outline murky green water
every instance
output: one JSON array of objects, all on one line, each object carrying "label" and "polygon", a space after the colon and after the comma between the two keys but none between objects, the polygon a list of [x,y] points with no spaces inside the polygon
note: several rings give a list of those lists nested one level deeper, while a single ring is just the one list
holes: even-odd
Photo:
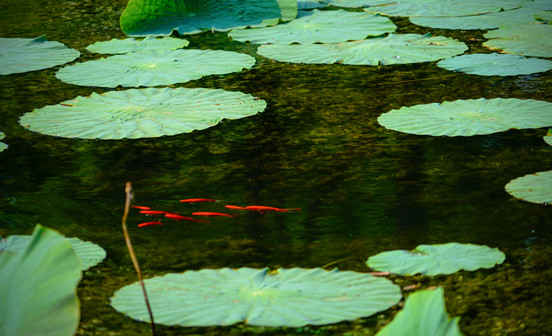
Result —
[{"label": "murky green water", "polygon": [[[222,76],[215,76],[175,86],[217,88],[247,92],[268,101],[268,109],[257,116],[222,123],[204,131],[156,139],[113,141],[71,140],[30,133],[16,122],[26,111],[106,89],[71,86],[54,78],[57,68],[0,77],[0,130],[6,132],[9,149],[0,154],[0,235],[30,233],[38,223],[104,246],[109,256],[102,264],[86,272],[79,288],[82,314],[78,335],[147,335],[150,327],[119,314],[108,305],[113,291],[136,280],[120,231],[125,181],[133,181],[137,203],[184,213],[192,209],[222,209],[212,205],[186,206],[176,200],[189,197],[210,197],[236,204],[262,204],[303,209],[296,214],[246,214],[234,219],[216,218],[205,224],[171,223],[161,227],[135,228],[142,217],[134,214],[128,219],[137,253],[146,277],[191,269],[229,267],[319,267],[329,263],[345,270],[367,271],[364,261],[371,255],[388,249],[410,249],[421,243],[468,242],[499,247],[508,254],[506,263],[494,269],[433,278],[392,278],[400,284],[444,285],[449,312],[462,316],[461,329],[468,335],[552,335],[552,265],[551,261],[552,208],[517,201],[504,192],[504,185],[516,177],[552,167],[552,148],[542,141],[545,130],[510,131],[493,135],[461,138],[415,136],[384,130],[375,120],[382,113],[398,107],[449,100],[486,97],[530,98],[552,101],[552,72],[503,78],[472,76],[445,71],[430,63],[382,67],[331,65],[297,65],[278,63],[255,55],[255,46],[230,41],[221,33],[190,36],[191,48],[212,48],[243,52],[258,58],[253,70]],[[125,1],[72,1],[6,0],[0,5],[1,37],[35,37],[41,34],[84,52],[79,61],[98,57],[83,50],[91,42],[123,37],[117,22]],[[221,328],[160,328],[163,335],[227,335],[268,334],[372,335],[398,311],[397,307],[376,316],[331,326],[294,329],[254,328],[243,325]],[[442,34],[464,40],[473,51],[482,51],[482,32],[451,32],[414,27],[405,20],[396,20],[401,32]]]}]

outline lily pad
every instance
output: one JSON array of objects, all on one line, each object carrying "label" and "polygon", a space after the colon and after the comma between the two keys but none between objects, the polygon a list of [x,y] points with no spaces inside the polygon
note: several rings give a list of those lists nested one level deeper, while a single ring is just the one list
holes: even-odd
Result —
[{"label": "lily pad", "polygon": [[[86,270],[100,263],[106,256],[105,250],[99,246],[93,243],[87,241],[83,241],[77,238],[67,238],[80,261],[81,265],[81,270]],[[5,250],[18,253],[24,251],[31,241],[32,237],[29,235],[13,235],[8,237],[7,236]]]},{"label": "lily pad", "polygon": [[57,78],[68,83],[85,86],[112,87],[122,86],[129,87],[166,85],[185,82],[198,79],[204,76],[218,74],[226,74],[251,68],[255,63],[255,59],[248,55],[229,51],[213,50],[180,50],[148,50],[143,52],[112,56],[96,60],[93,60],[64,67],[55,74]]},{"label": "lily pad", "polygon": [[548,102],[529,99],[499,98],[490,99],[481,98],[469,100],[458,100],[449,102],[424,104],[401,108],[382,114],[378,119],[379,124],[389,129],[406,133],[423,135],[444,136],[468,136],[488,134],[514,129],[540,128],[552,125],[552,103]]},{"label": "lily pad", "polygon": [[264,111],[267,102],[247,94],[218,89],[188,88],[149,88],[106,92],[102,94],[95,93],[87,97],[80,96],[57,105],[46,106],[24,115],[19,120],[20,124],[32,131],[55,136],[89,139],[111,139],[156,137],[190,132],[207,128],[216,125],[223,119],[239,119]]},{"label": "lily pad", "polygon": [[404,275],[412,275],[419,274],[432,276],[442,274],[451,274],[461,270],[473,271],[482,268],[493,268],[496,264],[500,264],[505,260],[505,255],[500,250],[482,245],[451,243],[446,244],[424,245],[419,245],[413,251],[402,250],[398,250],[383,252],[370,257],[366,263],[369,267],[379,271],[384,271]]},{"label": "lily pad", "polygon": [[447,315],[443,288],[438,288],[418,291],[408,296],[403,309],[399,311],[392,322],[387,325],[376,334],[376,336],[394,336],[398,335],[419,336],[462,336],[458,325],[459,317],[451,318]]},{"label": "lily pad", "polygon": [[548,71],[552,68],[552,62],[543,59],[531,58],[516,55],[492,53],[493,54],[471,54],[458,56],[443,60],[437,63],[437,66],[453,71],[458,71],[466,73],[487,76],[511,76],[525,74],[529,74]]},{"label": "lily pad", "polygon": [[[0,152],[1,152],[6,149],[7,149],[8,145],[2,142],[0,142]],[[5,138],[5,134],[2,132],[0,132],[0,140],[4,138]]]},{"label": "lily pad", "polygon": [[502,50],[507,53],[526,56],[548,57],[552,57],[552,39],[543,37],[548,36],[552,36],[552,25],[546,24],[522,24],[500,27],[499,29],[487,32],[483,37],[490,39],[482,44],[492,50]]},{"label": "lily pad", "polygon": [[298,9],[304,9],[302,10],[310,9],[327,7],[329,5],[327,0],[298,0]]},{"label": "lily pad", "polygon": [[0,296],[2,300],[0,307],[0,334],[7,335],[69,336],[75,334],[79,320],[79,305],[76,288],[81,276],[80,263],[70,244],[63,236],[52,230],[37,225],[29,242],[22,253],[15,253],[8,250],[0,250]]},{"label": "lily pad", "polygon": [[330,5],[337,7],[352,8],[357,8],[374,6],[384,4],[390,4],[395,2],[395,0],[328,0]]},{"label": "lily pad", "polygon": [[492,12],[498,12],[504,10],[513,9],[519,7],[521,1],[517,0],[503,0],[499,1],[493,0],[403,0],[384,6],[371,7],[365,10],[386,15],[393,16],[464,16],[482,14]]},{"label": "lily pad", "polygon": [[138,52],[148,50],[173,50],[182,48],[190,45],[188,40],[170,37],[158,38],[149,36],[141,40],[133,38],[121,39],[114,39],[107,41],[102,41],[91,44],[86,49],[91,52],[105,54],[123,54],[133,52]]},{"label": "lily pad", "polygon": [[439,36],[433,37],[427,35],[411,34],[391,34],[385,37],[378,37],[365,40],[330,44],[286,45],[261,45],[257,51],[260,55],[283,62],[318,64],[327,64],[338,63],[356,65],[381,65],[400,64],[433,61],[460,54],[468,49],[465,44],[453,39]]},{"label": "lily pad", "polygon": [[285,24],[270,27],[239,30],[233,30],[228,34],[231,38],[242,42],[249,41],[253,43],[260,44],[272,43],[273,44],[282,44],[299,43],[303,44],[316,43],[332,43],[363,39],[369,36],[378,36],[393,31],[397,28],[388,18],[361,12],[349,12],[344,10],[330,11],[320,11],[316,9],[312,11],[312,15],[302,17]]},{"label": "lily pad", "polygon": [[3,75],[33,71],[44,69],[52,67],[70,62],[79,57],[80,52],[76,50],[68,48],[62,43],[54,41],[47,41],[43,36],[35,38],[0,38],[0,75]]},{"label": "lily pad", "polygon": [[549,129],[547,133],[543,138],[544,141],[548,144],[552,146],[552,129]]},{"label": "lily pad", "polygon": [[[209,269],[166,275],[145,280],[156,322],[165,325],[194,326],[229,325],[239,322],[244,322],[252,325],[297,327],[307,325],[329,324],[371,315],[395,305],[401,299],[400,288],[386,279],[349,271],[326,271],[320,268],[310,269],[295,268],[275,270],[243,268],[237,269],[224,268],[216,270]],[[148,313],[144,306],[141,288],[137,282],[116,291],[110,302],[115,309],[141,321],[149,321]]]},{"label": "lily pad", "polygon": [[168,35],[175,30],[182,34],[195,34],[206,30],[223,31],[250,26],[264,26],[278,23],[279,18],[290,20],[296,17],[297,11],[297,0],[228,0],[224,1],[214,0],[205,0],[201,1],[191,0],[130,0],[120,18],[120,24],[124,33],[131,36],[162,35]]},{"label": "lily pad", "polygon": [[552,205],[552,171],[544,171],[519,177],[511,181],[505,186],[505,190],[514,197],[528,202],[548,205]]}]

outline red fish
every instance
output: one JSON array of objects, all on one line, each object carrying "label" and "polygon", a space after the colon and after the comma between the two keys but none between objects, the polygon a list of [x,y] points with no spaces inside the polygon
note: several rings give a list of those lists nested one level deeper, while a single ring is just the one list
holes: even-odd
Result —
[{"label": "red fish", "polygon": [[142,214],[151,215],[161,214],[165,214],[166,213],[165,211],[153,210],[142,210],[138,211]]},{"label": "red fish", "polygon": [[184,203],[191,203],[208,202],[215,202],[218,200],[206,198],[188,198],[190,199],[185,199],[179,200],[179,202]]},{"label": "red fish", "polygon": [[244,207],[233,205],[225,205],[224,207],[229,209],[236,210],[248,210]]},{"label": "red fish", "polygon": [[150,210],[151,208],[147,206],[145,206],[133,205],[132,207],[137,209],[144,210]]},{"label": "red fish", "polygon": [[253,211],[261,211],[259,212],[268,211],[283,212],[298,211],[302,209],[298,208],[286,209],[268,206],[254,205],[253,205],[251,206],[246,206],[245,209]]},{"label": "red fish", "polygon": [[174,213],[165,213],[164,217],[176,220],[186,220],[190,221],[199,222],[198,220],[191,217],[184,216]]},{"label": "red fish", "polygon": [[161,225],[163,224],[159,221],[151,221],[149,222],[145,222],[138,224],[139,229],[140,228],[152,225]]},{"label": "red fish", "polygon": [[230,217],[234,217],[231,215],[226,213],[214,212],[193,212],[192,215],[199,216],[219,216]]}]

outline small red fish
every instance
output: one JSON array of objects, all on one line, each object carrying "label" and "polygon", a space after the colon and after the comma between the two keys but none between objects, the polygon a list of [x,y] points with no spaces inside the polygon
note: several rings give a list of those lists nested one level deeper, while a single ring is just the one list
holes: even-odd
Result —
[{"label": "small red fish", "polygon": [[378,277],[379,276],[386,276],[390,275],[390,272],[369,272],[370,275]]},{"label": "small red fish", "polygon": [[174,213],[165,213],[164,217],[176,220],[185,220],[197,222],[199,221],[191,217],[184,216]]},{"label": "small red fish", "polygon": [[179,202],[184,203],[191,203],[208,202],[215,202],[218,200],[206,198],[188,198],[190,199],[185,199],[179,200]]},{"label": "small red fish", "polygon": [[132,207],[137,209],[144,210],[150,210],[151,208],[147,206],[132,205]]},{"label": "small red fish", "polygon": [[247,210],[246,207],[237,206],[235,205],[225,205],[224,207],[229,209],[236,210]]},{"label": "small red fish", "polygon": [[285,212],[295,211],[299,211],[302,209],[298,208],[292,208],[288,209],[273,207],[269,206],[253,205],[251,206],[246,206],[245,209],[253,211],[259,211],[261,212],[266,211]]},{"label": "small red fish", "polygon": [[165,211],[153,210],[142,210],[138,211],[142,214],[151,215],[161,214],[165,214],[166,213]]},{"label": "small red fish", "polygon": [[145,222],[138,224],[139,229],[140,228],[152,225],[161,225],[163,224],[159,221],[151,221],[149,222]]},{"label": "small red fish", "polygon": [[231,215],[226,213],[214,212],[193,212],[192,215],[199,216],[219,216],[230,217],[234,217]]}]

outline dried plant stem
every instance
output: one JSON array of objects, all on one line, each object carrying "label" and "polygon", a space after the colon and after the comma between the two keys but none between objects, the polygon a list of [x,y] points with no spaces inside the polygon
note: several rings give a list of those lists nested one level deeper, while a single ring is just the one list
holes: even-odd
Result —
[{"label": "dried plant stem", "polygon": [[126,197],[125,202],[124,213],[122,219],[122,227],[124,236],[129,253],[140,283],[142,290],[147,309],[149,314],[151,323],[152,335],[155,336],[156,334],[155,330],[155,326],[153,314],[149,301],[145,285],[143,281],[141,271],[135,254],[133,248],[127,228],[126,223],[127,218],[132,200],[133,197],[132,192],[132,186],[130,182],[126,182],[125,189]]}]

